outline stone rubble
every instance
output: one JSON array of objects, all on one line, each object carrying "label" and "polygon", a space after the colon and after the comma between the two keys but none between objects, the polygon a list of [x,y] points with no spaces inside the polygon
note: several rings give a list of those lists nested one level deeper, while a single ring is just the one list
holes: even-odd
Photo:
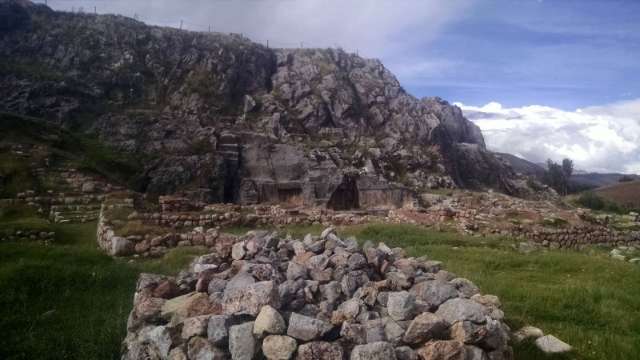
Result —
[{"label": "stone rubble", "polygon": [[[404,250],[367,242],[361,248],[354,238],[342,239],[330,228],[323,232],[322,237],[306,236],[304,240],[278,237],[276,233],[252,231],[241,237],[223,253],[215,252],[198,258],[176,277],[148,274],[140,275],[127,327],[128,332],[123,344],[123,360],[176,359],[232,359],[307,360],[324,359],[379,360],[396,359],[513,359],[512,351],[508,343],[511,331],[504,322],[499,300],[493,295],[481,295],[473,283],[442,270],[440,263],[424,258],[405,257]],[[240,243],[245,251],[230,251]]]},{"label": "stone rubble", "polygon": [[[231,239],[218,239],[220,228],[241,226],[250,227],[260,227],[298,225],[354,225],[372,223],[395,223],[431,226],[437,228],[454,225],[459,232],[476,236],[507,236],[523,240],[516,249],[526,254],[544,248],[570,248],[581,249],[589,245],[619,245],[622,249],[640,245],[640,231],[620,231],[593,218],[583,210],[568,210],[549,202],[523,200],[496,193],[459,192],[449,197],[431,196],[426,208],[414,207],[395,209],[375,209],[352,211],[338,211],[322,208],[287,208],[280,205],[268,205],[206,204],[183,197],[173,196],[161,197],[156,207],[161,208],[160,212],[134,206],[141,194],[129,193],[123,199],[121,193],[106,198],[99,214],[98,244],[111,255],[122,256],[136,255],[146,257],[157,257],[163,255],[169,248],[187,246],[205,246],[210,248],[219,241],[235,241]],[[118,233],[113,225],[117,221],[110,217],[109,210],[117,207],[127,210],[127,222],[157,229],[161,234],[130,235]],[[248,250],[242,245],[231,248],[234,259],[242,258]],[[300,270],[293,267],[289,271]]]},{"label": "stone rubble", "polygon": [[569,345],[558,339],[552,335],[547,335],[537,339],[535,342],[536,346],[542,351],[547,354],[555,354],[564,353],[572,351],[572,347]]}]

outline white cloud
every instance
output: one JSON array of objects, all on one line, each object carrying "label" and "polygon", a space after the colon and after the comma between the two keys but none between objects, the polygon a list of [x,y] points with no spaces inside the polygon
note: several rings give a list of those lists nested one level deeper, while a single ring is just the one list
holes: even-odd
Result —
[{"label": "white cloud", "polygon": [[358,50],[363,55],[373,57],[402,56],[404,50],[415,48],[416,44],[425,44],[435,37],[443,26],[453,19],[459,17],[474,0],[449,0],[445,2],[438,0],[359,0],[355,1],[335,0],[192,0],[188,1],[150,0],[111,1],[97,0],[50,0],[51,7],[62,10],[78,9],[81,5],[86,11],[92,11],[96,5],[98,13],[116,13],[132,16],[136,14],[145,22],[177,27],[182,19],[186,29],[207,31],[210,24],[215,31],[243,33],[255,41],[264,42],[268,40],[274,47],[298,47],[303,41],[305,47],[332,47],[339,45],[350,51]]},{"label": "white cloud", "polygon": [[544,162],[548,157],[557,161],[565,157],[572,158],[580,169],[602,172],[617,172],[640,173],[640,98],[632,101],[628,101],[570,111],[544,106],[536,105],[514,108],[506,108],[495,102],[479,107],[458,104],[468,118],[476,123],[482,130],[489,147],[496,151],[512,153],[536,162]]}]

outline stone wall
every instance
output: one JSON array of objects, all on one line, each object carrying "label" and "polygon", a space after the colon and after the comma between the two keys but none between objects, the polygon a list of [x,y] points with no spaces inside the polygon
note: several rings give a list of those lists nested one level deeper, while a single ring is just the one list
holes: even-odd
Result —
[{"label": "stone wall", "polygon": [[603,227],[593,226],[584,226],[582,227],[574,227],[566,229],[522,229],[516,230],[511,233],[512,236],[527,239],[539,244],[553,248],[567,248],[580,249],[589,245],[606,245],[610,246],[625,245],[640,245],[640,231],[622,232]]},{"label": "stone wall", "polygon": [[144,213],[136,213],[131,215],[130,220],[138,220],[144,223],[179,229],[179,228],[200,226],[205,227],[259,226],[274,225],[304,225],[323,224],[350,225],[361,224],[373,221],[383,221],[381,214],[387,213],[378,211],[373,215],[365,211],[357,212],[338,212],[322,209],[290,209],[277,205],[270,206],[266,205],[247,206],[223,204],[207,205],[202,212]]},{"label": "stone wall", "polygon": [[118,202],[109,201],[102,204],[98,217],[97,234],[97,240],[99,247],[112,256],[124,256],[133,254],[134,246],[134,239],[117,236],[114,227],[112,220],[108,218],[107,213],[109,210],[120,209],[131,209],[133,212],[133,199],[119,199]]},{"label": "stone wall", "polygon": [[55,232],[38,230],[25,228],[11,230],[10,232],[2,229],[0,229],[0,243],[5,241],[9,242],[20,241],[20,242],[27,241],[41,241],[47,244],[55,240]]}]

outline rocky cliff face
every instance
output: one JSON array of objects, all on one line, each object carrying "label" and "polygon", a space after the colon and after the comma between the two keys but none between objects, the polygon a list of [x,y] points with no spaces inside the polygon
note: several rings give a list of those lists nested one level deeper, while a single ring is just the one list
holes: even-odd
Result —
[{"label": "rocky cliff face", "polygon": [[158,193],[193,191],[211,200],[252,203],[274,201],[310,205],[323,205],[346,198],[338,207],[351,208],[360,204],[397,205],[406,200],[406,191],[442,187],[489,187],[520,196],[529,193],[509,167],[486,150],[480,129],[463,117],[461,110],[438,98],[417,99],[405,92],[392,74],[379,62],[333,49],[272,50],[237,35],[197,33],[150,26],[121,16],[61,13],[22,0],[0,1],[0,110],[42,118],[68,128],[93,134],[115,147],[144,157],[147,165],[141,171],[141,190]]}]

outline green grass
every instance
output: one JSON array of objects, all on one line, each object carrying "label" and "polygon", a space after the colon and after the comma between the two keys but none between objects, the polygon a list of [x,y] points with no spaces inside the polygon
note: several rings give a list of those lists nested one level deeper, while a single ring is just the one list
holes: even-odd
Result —
[{"label": "green grass", "polygon": [[0,235],[12,235],[18,230],[32,230],[49,232],[50,231],[54,231],[50,223],[43,218],[38,216],[35,210],[26,206],[15,205],[15,206],[0,208]]},{"label": "green grass", "polygon": [[[362,242],[368,240],[405,248],[410,256],[427,256],[432,259],[442,261],[446,269],[475,282],[484,293],[498,295],[502,301],[508,324],[515,330],[525,325],[540,327],[547,334],[555,335],[574,347],[575,352],[562,356],[544,356],[531,342],[515,346],[516,359],[561,359],[620,360],[637,358],[640,346],[640,266],[614,260],[608,257],[608,251],[595,248],[587,252],[556,250],[522,254],[514,249],[515,240],[497,237],[482,238],[463,236],[449,232],[440,232],[412,225],[399,225],[377,224],[372,225],[340,227],[339,232],[342,237],[355,236]],[[298,235],[308,233],[320,234],[321,227],[296,227],[284,231]]]},{"label": "green grass", "polygon": [[[570,251],[536,252],[526,255],[513,250],[514,241],[502,238],[474,238],[407,225],[369,225],[338,228],[341,236],[356,236],[361,240],[383,241],[391,246],[403,246],[412,257],[426,255],[430,258],[443,261],[447,270],[472,280],[486,293],[498,295],[502,300],[508,323],[515,329],[526,324],[536,326],[575,346],[575,353],[561,357],[545,357],[531,344],[518,345],[515,349],[517,359],[634,359],[640,350],[640,267],[610,259],[603,250],[581,253]],[[159,260],[136,260],[114,259],[103,254],[95,245],[95,223],[75,225],[50,225],[57,233],[56,244],[48,246],[36,243],[0,243],[0,328],[5,330],[0,338],[0,359],[119,359],[120,344],[125,335],[125,326],[137,277],[140,272],[175,274],[195,256],[206,250],[201,248],[177,248]],[[309,232],[319,234],[321,226],[295,226],[284,230],[298,237]],[[4,212],[4,221],[20,215]],[[234,228],[235,233],[244,233],[248,228]]]},{"label": "green grass", "polygon": [[[13,143],[45,146],[57,163],[67,163],[80,170],[101,175],[115,183],[131,186],[135,186],[138,180],[143,159],[137,159],[128,154],[116,150],[95,139],[83,134],[79,135],[50,124],[38,119],[6,113],[0,113],[0,140],[6,140]],[[0,153],[0,176],[4,177],[6,184],[0,187],[0,197],[14,197],[16,193],[29,189],[42,190],[45,186],[30,173],[29,162],[42,160],[48,154],[38,154],[30,153],[30,159],[18,158],[11,153]]]},{"label": "green grass", "polygon": [[513,250],[509,240],[472,238],[446,233],[440,233],[410,225],[373,225],[348,229],[344,233],[358,236],[359,240],[383,241],[391,246],[400,246],[406,248],[409,254],[415,256],[426,255],[430,258],[443,261],[446,269],[475,282],[484,292],[498,295],[503,303],[508,322],[515,330],[524,325],[532,325],[569,343],[576,349],[574,353],[563,357],[546,357],[530,344],[524,344],[516,347],[516,359],[540,359],[548,358],[620,360],[637,358],[640,347],[640,266],[630,264],[611,259],[601,252],[582,253],[571,251],[560,251],[536,252],[526,255]]},{"label": "green grass", "polygon": [[0,359],[120,359],[120,343],[125,335],[126,320],[131,307],[136,280],[140,272],[150,272],[174,274],[187,265],[193,257],[203,252],[203,248],[177,248],[161,259],[134,262],[108,257],[95,247],[95,223],[76,225],[52,225],[56,233],[56,245],[46,246],[36,243],[0,243],[0,328],[3,334],[0,338]]}]

